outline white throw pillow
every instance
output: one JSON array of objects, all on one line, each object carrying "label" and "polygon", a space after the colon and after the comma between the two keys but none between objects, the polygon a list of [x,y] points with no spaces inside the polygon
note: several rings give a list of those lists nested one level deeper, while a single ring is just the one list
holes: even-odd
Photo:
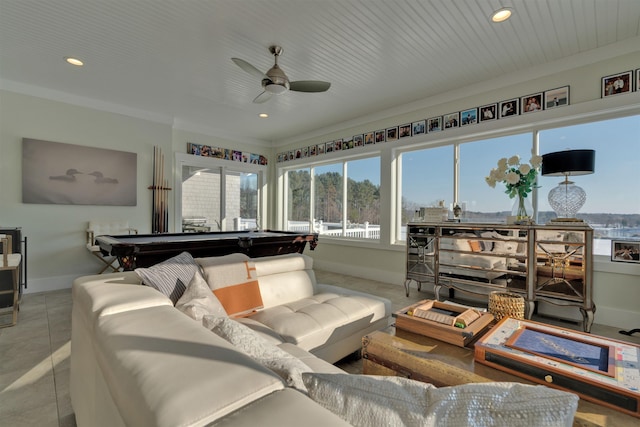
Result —
[{"label": "white throw pillow", "polygon": [[437,388],[433,385],[399,377],[335,374],[305,373],[302,377],[310,397],[318,403],[353,425],[366,427],[391,426],[441,427],[454,426],[542,427],[571,426],[578,403],[578,395],[541,386],[534,386],[515,383],[501,383],[495,382],[466,384],[457,386]]},{"label": "white throw pillow", "polygon": [[177,302],[175,307],[180,311],[197,321],[202,321],[203,316],[208,315],[212,315],[218,317],[228,316],[222,305],[209,287],[206,281],[197,270],[181,298]]},{"label": "white throw pillow", "polygon": [[182,252],[182,253],[148,268],[136,268],[135,271],[141,279],[143,283],[156,289],[171,299],[174,305],[175,305],[185,291],[187,285],[192,279],[195,272],[199,270],[199,266],[188,252]]},{"label": "white throw pillow", "polygon": [[203,325],[244,352],[262,365],[279,375],[288,385],[306,393],[306,389],[302,380],[302,373],[313,371],[307,365],[295,357],[271,343],[246,326],[228,317],[217,317],[207,315],[203,317]]}]

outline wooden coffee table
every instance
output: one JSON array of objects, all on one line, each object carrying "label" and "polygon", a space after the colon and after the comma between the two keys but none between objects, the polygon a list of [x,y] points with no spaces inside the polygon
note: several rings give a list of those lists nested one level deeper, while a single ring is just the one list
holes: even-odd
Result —
[{"label": "wooden coffee table", "polygon": [[[439,387],[456,385],[473,382],[487,382],[492,381],[534,384],[521,378],[476,362],[473,348],[463,348],[438,340],[391,327],[383,331],[377,331],[364,336],[362,352],[363,362],[363,374],[374,375],[400,376],[434,384]],[[640,423],[639,419],[615,410],[580,399],[573,426],[598,427],[637,427]]]}]

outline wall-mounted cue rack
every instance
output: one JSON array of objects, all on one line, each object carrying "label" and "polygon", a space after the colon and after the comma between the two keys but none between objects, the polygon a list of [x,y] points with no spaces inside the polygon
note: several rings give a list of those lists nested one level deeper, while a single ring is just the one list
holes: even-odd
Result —
[{"label": "wall-mounted cue rack", "polygon": [[168,232],[169,221],[168,220],[168,212],[169,192],[171,189],[168,185],[168,180],[164,178],[164,156],[160,147],[154,147],[153,164],[153,181],[152,186],[148,187],[152,192],[152,233],[164,233]]}]

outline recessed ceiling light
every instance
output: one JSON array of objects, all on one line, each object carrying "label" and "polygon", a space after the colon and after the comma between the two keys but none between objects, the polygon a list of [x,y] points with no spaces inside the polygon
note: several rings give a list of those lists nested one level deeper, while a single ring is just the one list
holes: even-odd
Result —
[{"label": "recessed ceiling light", "polygon": [[498,23],[503,22],[510,18],[512,14],[512,9],[507,7],[499,9],[492,14],[491,19],[493,22]]},{"label": "recessed ceiling light", "polygon": [[261,118],[267,118],[270,116],[266,113],[260,113],[259,116]]},{"label": "recessed ceiling light", "polygon": [[65,61],[70,64],[75,66],[79,66],[80,67],[84,65],[83,61],[82,61],[79,59],[72,57],[64,57]]}]

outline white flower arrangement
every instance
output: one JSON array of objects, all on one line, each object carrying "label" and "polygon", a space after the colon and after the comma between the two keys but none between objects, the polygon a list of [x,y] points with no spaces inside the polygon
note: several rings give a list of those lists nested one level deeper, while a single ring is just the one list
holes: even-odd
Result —
[{"label": "white flower arrangement", "polygon": [[533,153],[529,163],[521,163],[519,156],[515,155],[508,158],[501,158],[497,163],[497,168],[491,169],[489,176],[485,177],[485,180],[490,187],[494,188],[498,182],[504,183],[506,187],[505,193],[512,199],[516,196],[525,197],[530,193],[535,186],[536,178],[538,172],[542,164],[542,157]]}]

